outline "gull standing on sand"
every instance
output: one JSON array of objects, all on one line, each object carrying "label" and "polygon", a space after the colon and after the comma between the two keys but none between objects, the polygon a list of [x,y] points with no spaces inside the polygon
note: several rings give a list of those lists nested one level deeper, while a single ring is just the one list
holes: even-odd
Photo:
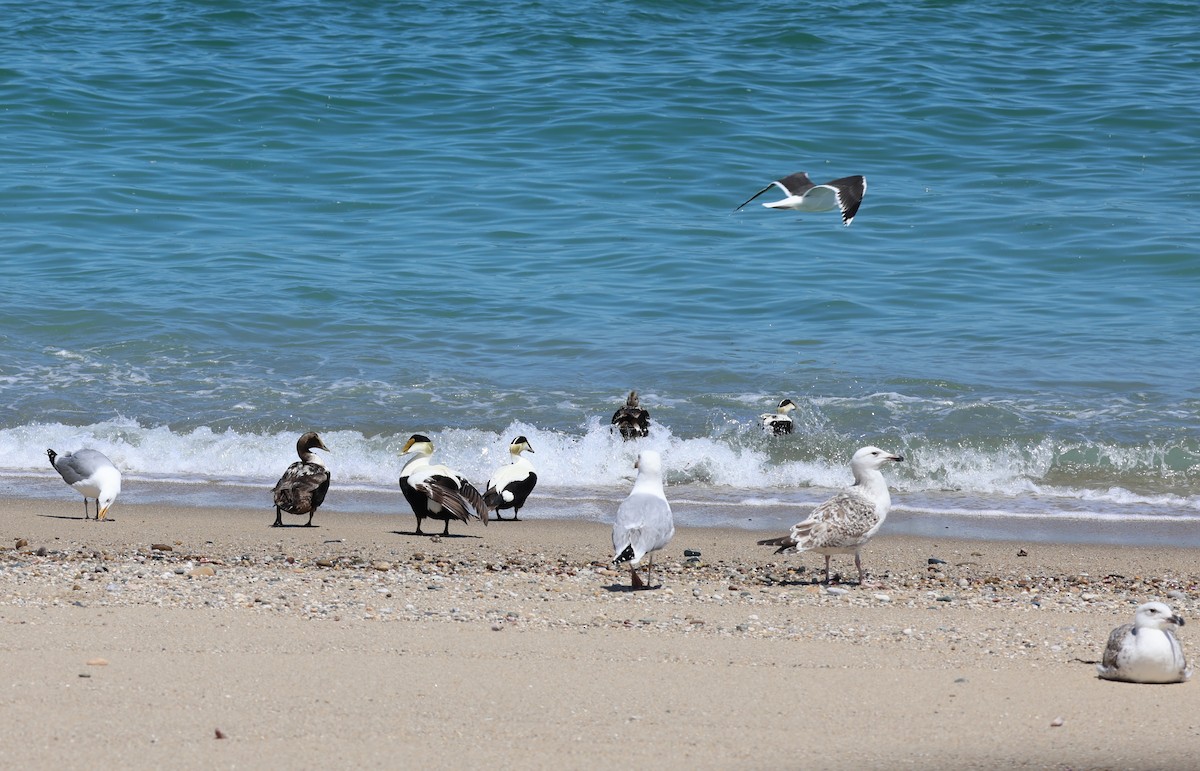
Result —
[{"label": "gull standing on sand", "polygon": [[664,493],[661,458],[657,451],[642,450],[635,464],[638,474],[630,494],[619,506],[613,529],[614,564],[629,562],[632,588],[648,588],[653,566],[651,554],[647,571],[647,583],[643,583],[636,569],[643,557],[665,547],[675,534],[672,513]]},{"label": "gull standing on sand", "polygon": [[624,406],[620,407],[612,416],[611,424],[617,426],[623,438],[627,440],[648,436],[649,430],[649,412],[641,407],[637,391],[633,390],[629,393]]},{"label": "gull standing on sand", "polygon": [[490,509],[496,511],[498,520],[505,521],[499,515],[500,510],[508,508],[513,509],[512,521],[517,521],[520,508],[524,506],[537,481],[537,475],[531,462],[522,456],[522,452],[535,452],[524,435],[515,438],[509,446],[512,462],[499,468],[492,476],[488,483],[484,497],[485,502]]},{"label": "gull standing on sand", "polygon": [[1173,613],[1169,606],[1161,602],[1150,602],[1141,605],[1136,609],[1134,622],[1117,627],[1110,634],[1101,664],[1097,665],[1098,676],[1104,679],[1137,683],[1152,683],[1159,684],[1185,682],[1192,673],[1187,666],[1181,646],[1172,630],[1185,624],[1183,617]]},{"label": "gull standing on sand", "polygon": [[781,189],[788,197],[773,202],[763,203],[764,207],[776,209],[789,209],[808,212],[820,212],[839,209],[845,226],[849,226],[856,215],[866,191],[866,181],[864,176],[858,175],[841,178],[819,185],[813,184],[805,172],[799,172],[772,182],[736,208],[735,212],[775,186]]},{"label": "gull standing on sand", "polygon": [[784,398],[779,404],[775,412],[760,415],[765,430],[774,435],[792,434],[793,429],[793,420],[789,413],[796,409],[796,405],[789,399]]},{"label": "gull standing on sand", "polygon": [[284,511],[294,515],[308,514],[309,518],[304,527],[312,527],[312,520],[316,510],[322,505],[329,488],[331,476],[323,462],[312,450],[317,449],[329,451],[316,432],[307,432],[300,437],[295,447],[300,460],[288,467],[273,489],[273,498],[276,510],[276,518],[271,527],[283,527],[281,515]]},{"label": "gull standing on sand", "polygon": [[830,555],[853,553],[859,574],[859,584],[863,583],[865,575],[861,564],[860,551],[882,526],[889,511],[891,500],[886,481],[879,469],[886,463],[904,461],[902,456],[890,453],[873,446],[860,448],[854,455],[850,464],[855,480],[854,485],[816,507],[806,519],[793,526],[789,534],[780,538],[758,541],[759,545],[778,546],[777,553],[793,549],[798,552],[814,551],[825,556],[825,583],[830,581]]},{"label": "gull standing on sand", "polygon": [[478,518],[486,525],[488,521],[488,507],[480,493],[462,475],[443,465],[432,464],[431,459],[434,449],[432,441],[425,435],[413,434],[402,449],[401,455],[413,452],[417,455],[404,466],[399,479],[399,485],[417,520],[416,534],[422,535],[421,524],[424,518],[444,520],[445,526],[442,536],[449,535],[449,523],[452,518],[468,523],[470,516],[468,506],[474,509]]},{"label": "gull standing on sand", "polygon": [[96,521],[106,521],[107,512],[121,490],[121,473],[111,461],[101,452],[90,449],[82,449],[75,452],[59,455],[52,449],[47,449],[47,455],[52,465],[60,474],[65,482],[83,495],[85,506],[85,521],[89,519],[89,514],[87,502],[89,498],[96,500]]}]

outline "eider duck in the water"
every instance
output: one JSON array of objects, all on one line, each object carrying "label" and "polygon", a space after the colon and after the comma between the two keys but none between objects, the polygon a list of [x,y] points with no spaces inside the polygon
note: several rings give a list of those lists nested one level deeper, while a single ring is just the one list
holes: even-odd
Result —
[{"label": "eider duck in the water", "polygon": [[52,449],[47,449],[47,455],[52,465],[61,475],[65,483],[77,490],[84,497],[85,509],[85,520],[89,520],[88,498],[96,500],[96,521],[106,521],[107,512],[121,490],[121,474],[114,464],[101,452],[90,449],[82,449],[75,452],[59,455]]},{"label": "eider duck in the water", "polygon": [[425,435],[414,433],[403,447],[401,454],[415,452],[416,456],[404,466],[399,479],[399,485],[417,520],[416,534],[422,535],[421,525],[424,518],[444,520],[445,526],[442,535],[449,535],[449,523],[453,518],[468,523],[470,516],[469,507],[474,509],[477,517],[487,524],[488,520],[488,507],[480,493],[463,476],[443,465],[431,464],[431,458],[434,448],[432,441]]},{"label": "eider duck in the water", "polygon": [[273,490],[273,497],[276,510],[276,519],[271,527],[282,527],[282,512],[298,515],[308,514],[309,518],[304,527],[311,527],[313,516],[325,499],[330,483],[330,473],[321,460],[312,450],[317,449],[329,451],[316,432],[307,432],[300,437],[295,447],[300,460],[290,465],[278,481]]},{"label": "eider duck in the water", "polygon": [[762,414],[761,418],[764,428],[773,435],[781,435],[793,433],[793,420],[789,413],[796,409],[796,405],[789,399],[783,399],[779,404],[775,412]]},{"label": "eider duck in the water", "polygon": [[624,405],[613,414],[611,424],[617,426],[623,438],[627,440],[648,436],[649,430],[649,412],[640,406],[637,390],[633,390],[629,394]]},{"label": "eider duck in the water", "polygon": [[517,521],[520,508],[524,506],[537,481],[537,475],[531,462],[520,454],[524,451],[535,452],[524,435],[514,438],[509,447],[513,462],[499,468],[489,481],[484,496],[485,504],[496,513],[496,518],[503,521],[503,517],[499,516],[499,511],[508,508],[513,509],[512,521]]},{"label": "eider duck in the water", "polygon": [[777,201],[764,203],[762,206],[779,210],[786,209],[809,212],[820,212],[839,209],[845,226],[849,226],[855,217],[865,195],[867,184],[864,176],[858,175],[841,178],[822,184],[814,184],[804,172],[798,172],[772,182],[736,208],[735,212],[775,186],[782,190],[786,197]]},{"label": "eider duck in the water", "polygon": [[637,478],[629,496],[619,506],[612,533],[614,552],[613,564],[629,562],[632,589],[647,587],[652,573],[652,555],[650,559],[647,572],[647,582],[643,582],[637,571],[637,567],[644,556],[665,547],[674,535],[673,515],[664,493],[661,458],[657,451],[645,450],[640,453],[635,465],[638,471]]}]

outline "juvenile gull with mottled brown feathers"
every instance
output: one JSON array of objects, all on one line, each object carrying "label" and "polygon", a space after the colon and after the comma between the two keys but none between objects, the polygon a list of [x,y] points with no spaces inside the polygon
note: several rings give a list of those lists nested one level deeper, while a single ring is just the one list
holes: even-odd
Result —
[{"label": "juvenile gull with mottled brown feathers", "polygon": [[780,538],[761,540],[759,544],[779,547],[777,553],[794,549],[798,552],[813,551],[825,556],[825,582],[830,580],[830,555],[853,553],[861,584],[865,576],[861,562],[860,551],[881,527],[888,513],[891,503],[890,492],[880,470],[885,463],[904,461],[902,456],[890,453],[873,446],[860,448],[854,455],[850,464],[855,480],[854,485],[816,507],[806,519],[793,526],[789,534]]},{"label": "juvenile gull with mottled brown feathers", "polygon": [[1185,682],[1193,672],[1187,665],[1181,646],[1173,631],[1185,624],[1184,619],[1173,612],[1169,606],[1161,602],[1149,602],[1137,607],[1133,623],[1121,625],[1112,631],[1108,639],[1102,662],[1097,667],[1099,678],[1127,682],[1160,684]]}]

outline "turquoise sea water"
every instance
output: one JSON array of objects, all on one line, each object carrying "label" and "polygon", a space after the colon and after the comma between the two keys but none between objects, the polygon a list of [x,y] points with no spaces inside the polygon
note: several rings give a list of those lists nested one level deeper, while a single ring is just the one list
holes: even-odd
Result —
[{"label": "turquoise sea water", "polygon": [[[416,430],[433,435],[441,457],[483,483],[515,433],[527,434],[536,450],[542,512],[603,517],[626,490],[634,448],[608,435],[608,416],[635,387],[657,423],[646,443],[663,450],[681,521],[775,525],[849,480],[844,463],[859,444],[878,444],[909,458],[890,472],[898,512],[1011,522],[1018,529],[1043,520],[1187,520],[1200,516],[1200,259],[1199,47],[1194,4],[988,3],[965,0],[782,7],[748,3],[323,3],[145,2],[7,6],[0,42],[0,492],[70,499],[46,462],[45,449],[102,448],[126,472],[125,501],[171,498],[252,506],[291,458],[295,435],[317,428],[333,450],[334,510],[378,496],[385,510],[403,510],[395,485],[402,442]],[[817,181],[864,173],[870,187],[854,225],[843,229],[835,213],[802,215],[735,206],[771,180],[802,169]],[[797,402],[798,434],[778,441],[761,435],[756,418],[786,396]]]}]

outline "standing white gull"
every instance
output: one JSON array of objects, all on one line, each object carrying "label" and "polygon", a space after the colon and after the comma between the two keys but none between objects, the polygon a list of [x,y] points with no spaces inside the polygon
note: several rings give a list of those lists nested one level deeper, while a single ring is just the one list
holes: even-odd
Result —
[{"label": "standing white gull", "polygon": [[1169,606],[1161,602],[1150,602],[1137,607],[1133,624],[1125,624],[1114,629],[1110,634],[1101,664],[1096,665],[1099,677],[1105,679],[1138,683],[1176,683],[1186,681],[1191,675],[1180,644],[1172,631],[1185,623],[1182,617],[1173,613]]},{"label": "standing white gull", "polygon": [[520,508],[524,506],[537,481],[537,475],[531,462],[520,454],[524,451],[535,452],[524,435],[515,438],[510,444],[509,451],[512,456],[512,462],[498,469],[489,481],[484,496],[484,500],[488,507],[496,512],[498,520],[503,521],[503,517],[499,516],[499,510],[513,508],[513,521],[517,521]]},{"label": "standing white gull", "polygon": [[643,583],[636,569],[643,557],[665,547],[675,534],[672,513],[664,493],[661,458],[658,452],[651,450],[642,450],[635,464],[638,474],[629,496],[620,504],[613,528],[614,564],[630,563],[631,585],[634,589],[648,587],[653,565],[650,557],[647,574],[647,583]]},{"label": "standing white gull", "polygon": [[788,197],[777,201],[764,203],[764,207],[776,209],[789,209],[808,212],[820,212],[839,209],[845,226],[850,226],[865,195],[867,184],[864,176],[858,175],[841,178],[819,185],[813,183],[804,171],[774,181],[737,207],[736,212],[774,186],[779,187]]},{"label": "standing white gull", "polygon": [[307,432],[298,439],[296,449],[299,459],[288,467],[273,489],[273,499],[276,510],[276,518],[271,527],[283,527],[281,513],[285,511],[295,515],[309,514],[309,519],[304,526],[311,527],[315,511],[322,505],[330,485],[331,476],[321,459],[311,450],[318,449],[329,451],[316,432]]},{"label": "standing white gull", "polygon": [[416,534],[422,535],[421,524],[424,518],[440,519],[446,523],[442,535],[449,535],[449,523],[452,518],[469,523],[470,514],[468,506],[474,509],[476,514],[486,525],[488,521],[488,507],[478,490],[461,475],[444,465],[432,464],[431,459],[434,449],[432,441],[425,435],[413,434],[402,449],[402,454],[413,452],[418,454],[403,467],[398,483],[417,520]]},{"label": "standing white gull", "polygon": [[47,449],[47,455],[52,465],[60,474],[65,482],[84,496],[85,510],[85,520],[89,519],[87,502],[89,498],[96,500],[96,521],[106,520],[107,512],[121,490],[121,474],[114,464],[101,452],[90,449],[83,449],[59,456],[53,449]]},{"label": "standing white gull", "polygon": [[904,461],[902,456],[890,453],[873,446],[860,448],[854,455],[850,464],[855,480],[854,485],[816,507],[806,519],[793,526],[789,534],[780,538],[758,541],[760,545],[778,546],[777,553],[793,549],[798,552],[814,551],[825,556],[825,582],[830,580],[830,555],[853,553],[861,585],[865,576],[861,562],[860,551],[882,526],[889,511],[891,500],[886,481],[879,469],[886,463]]},{"label": "standing white gull", "polygon": [[797,408],[791,399],[783,399],[779,404],[775,412],[760,415],[764,428],[773,435],[791,434],[793,430],[793,420],[789,413]]}]

